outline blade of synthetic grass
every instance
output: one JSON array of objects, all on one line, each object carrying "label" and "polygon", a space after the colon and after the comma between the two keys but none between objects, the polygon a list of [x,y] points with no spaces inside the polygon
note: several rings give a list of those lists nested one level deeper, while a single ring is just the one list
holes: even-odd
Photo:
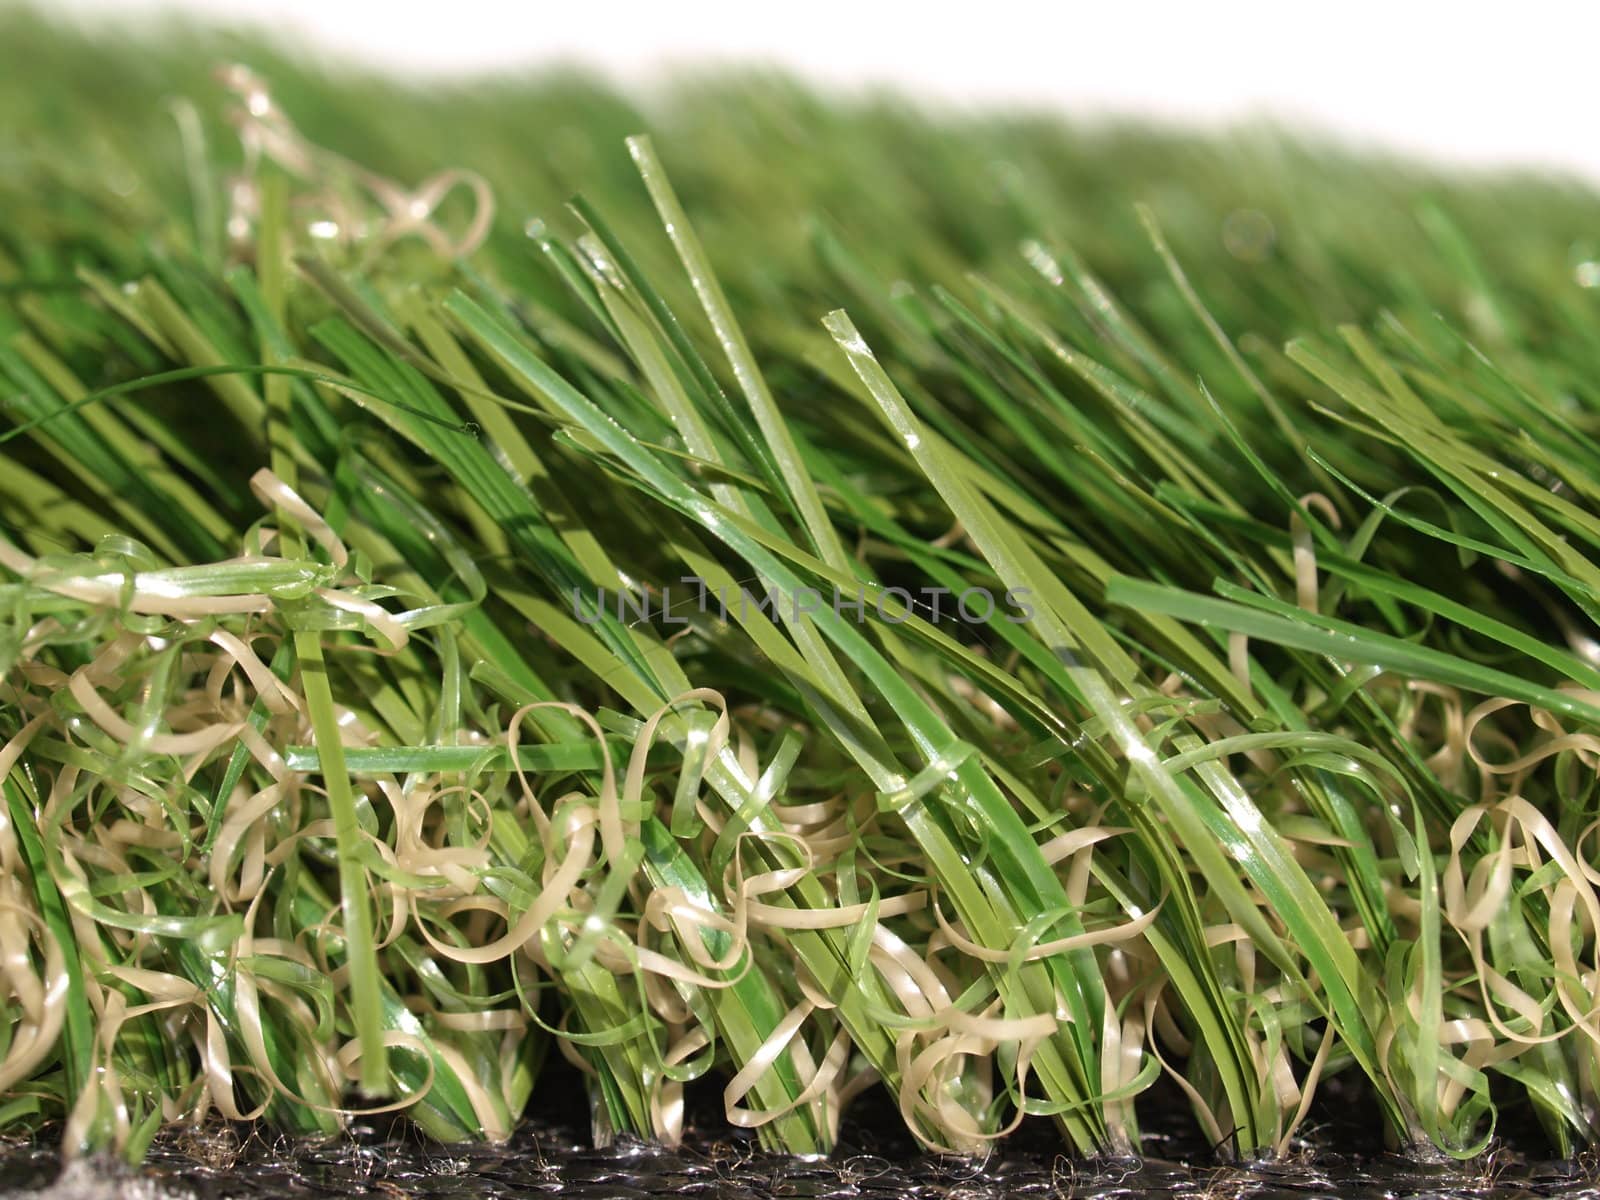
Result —
[{"label": "blade of synthetic grass", "polygon": [[1600,707],[1575,694],[1535,685],[1523,679],[1455,656],[1332,618],[1318,617],[1295,610],[1296,616],[1259,610],[1253,605],[1269,603],[1264,597],[1252,597],[1252,606],[1190,593],[1163,585],[1123,577],[1112,580],[1107,592],[1109,603],[1163,612],[1193,623],[1237,631],[1262,640],[1327,655],[1338,660],[1364,663],[1488,695],[1503,695],[1593,724],[1600,723]]},{"label": "blade of synthetic grass", "polygon": [[[382,978],[374,938],[356,799],[343,758],[344,744],[329,682],[321,635],[316,629],[296,632],[293,638],[297,669],[318,753],[335,836],[351,1014],[359,1047],[361,1089],[371,1096],[383,1096],[389,1091],[388,1048],[383,1032]],[[282,323],[285,300],[285,252],[282,244],[287,190],[283,176],[269,170],[263,184],[263,208],[257,254],[264,310],[275,323]],[[289,428],[287,379],[275,375],[264,378],[270,459],[275,475],[292,490],[298,485],[298,465]],[[285,557],[297,558],[306,552],[290,517],[279,511],[279,535]],[[235,377],[223,376],[230,384],[221,392],[242,418],[254,415],[254,393],[246,400]],[[176,340],[202,360],[212,354],[175,319],[167,320]],[[263,333],[259,350],[266,365],[275,365],[277,346]]]},{"label": "blade of synthetic grass", "polygon": [[88,1085],[92,1069],[95,1021],[86,996],[76,938],[64,903],[50,872],[44,846],[22,789],[8,776],[4,782],[8,821],[21,846],[49,935],[59,948],[63,959],[66,995],[57,1002],[64,1006],[64,1042],[61,1053],[68,1095],[76,1096]]}]

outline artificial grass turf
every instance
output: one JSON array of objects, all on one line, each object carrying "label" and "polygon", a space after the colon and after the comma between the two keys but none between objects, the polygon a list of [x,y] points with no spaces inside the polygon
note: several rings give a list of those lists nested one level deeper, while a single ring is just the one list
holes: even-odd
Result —
[{"label": "artificial grass turf", "polygon": [[[1600,1096],[1594,772],[1600,704],[1596,409],[1594,195],[1553,181],[1458,179],[1255,134],[1224,141],[821,98],[770,78],[687,83],[644,108],[576,76],[413,87],[310,68],[261,46],[196,34],[96,44],[8,11],[1,22],[0,313],[5,821],[0,827],[0,1128],[61,1121],[69,1150],[116,1143],[135,1156],[160,1124],[214,1111],[313,1134],[390,1105],[442,1139],[505,1135],[555,1052],[584,1067],[597,1131],[677,1136],[684,1085],[722,1088],[727,1117],[778,1149],[826,1151],[854,1103],[895,1105],[924,1144],[977,1152],[1025,1113],[1054,1118],[1070,1151],[1137,1148],[1142,1094],[1166,1072],[1223,1154],[1282,1150],[1328,1074],[1364,1076],[1388,1134],[1466,1156],[1486,1144],[1499,1105],[1531,1103],[1558,1153],[1590,1143]],[[452,256],[474,213],[466,186],[407,230],[411,188],[451,167],[477,171],[495,198],[488,240]],[[262,153],[244,159],[214,62],[255,65],[279,107],[238,118]]]}]

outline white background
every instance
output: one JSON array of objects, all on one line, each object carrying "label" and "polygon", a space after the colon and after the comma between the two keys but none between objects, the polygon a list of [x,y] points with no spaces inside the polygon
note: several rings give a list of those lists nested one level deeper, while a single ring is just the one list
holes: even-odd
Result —
[{"label": "white background", "polygon": [[214,22],[261,25],[324,56],[355,56],[404,72],[458,72],[577,59],[628,85],[645,86],[668,70],[717,62],[774,63],[836,88],[888,84],[944,104],[1022,104],[1084,115],[1111,112],[1207,126],[1261,117],[1354,141],[1469,166],[1524,165],[1577,172],[1600,184],[1600,2],[1346,0],[1193,0],[1189,3],[1039,2],[988,0],[910,4],[836,0],[534,0],[524,3],[442,0],[59,0],[53,7],[92,25],[176,8]]}]

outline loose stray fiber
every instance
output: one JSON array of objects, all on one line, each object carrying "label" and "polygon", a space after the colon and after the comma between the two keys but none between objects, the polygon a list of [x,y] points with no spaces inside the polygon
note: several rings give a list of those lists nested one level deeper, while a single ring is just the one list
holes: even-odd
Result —
[{"label": "loose stray fiber", "polygon": [[[1223,1158],[1291,1154],[1328,1079],[1359,1088],[1389,1142],[1468,1159],[1490,1147],[1503,1103],[1527,1103],[1559,1156],[1592,1145],[1600,1102],[1600,695],[1596,350],[1586,192],[1545,181],[1459,183],[1323,151],[822,102],[779,80],[687,83],[648,111],[581,79],[420,92],[353,76],[322,81],[262,48],[260,66],[179,70],[156,91],[192,90],[141,161],[125,139],[169,120],[133,61],[14,15],[0,18],[41,59],[99,56],[149,111],[88,99],[64,117],[18,93],[17,167],[1,183],[0,395],[0,1130],[52,1130],[70,1154],[113,1148],[137,1160],[164,1128],[217,1116],[317,1136],[396,1112],[439,1141],[512,1139],[554,1053],[580,1072],[593,1136],[682,1143],[694,1095],[719,1095],[721,1120],[780,1152],[827,1155],[861,1106],[894,1113],[925,1149],[981,1156],[1033,1116],[1054,1123],[1065,1154],[1138,1153],[1158,1079]],[[54,87],[31,65],[1,89]],[[796,599],[710,607],[706,594]]]}]

